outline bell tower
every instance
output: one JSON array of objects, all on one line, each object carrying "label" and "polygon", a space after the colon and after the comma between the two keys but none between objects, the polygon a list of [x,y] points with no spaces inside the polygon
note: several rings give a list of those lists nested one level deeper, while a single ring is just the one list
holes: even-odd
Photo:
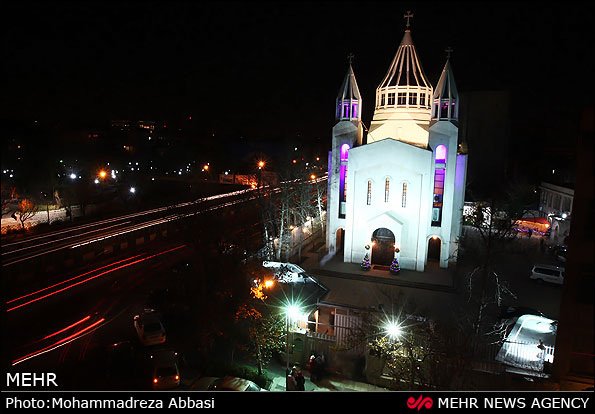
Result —
[{"label": "bell tower", "polygon": [[332,147],[329,153],[328,170],[327,213],[327,245],[330,250],[339,251],[337,239],[342,240],[337,234],[345,230],[346,202],[348,195],[346,189],[346,181],[350,150],[362,145],[363,133],[363,127],[361,119],[362,105],[362,99],[353,70],[352,63],[354,57],[351,53],[348,57],[349,64],[347,72],[339,90],[336,101],[335,125],[332,130]]}]

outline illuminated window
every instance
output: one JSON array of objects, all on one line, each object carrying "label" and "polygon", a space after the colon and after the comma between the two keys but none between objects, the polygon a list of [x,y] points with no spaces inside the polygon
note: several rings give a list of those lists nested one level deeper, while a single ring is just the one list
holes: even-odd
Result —
[{"label": "illuminated window", "polygon": [[402,190],[402,208],[405,208],[406,206],[407,188],[407,183],[403,183]]},{"label": "illuminated window", "polygon": [[372,182],[369,180],[367,184],[367,205],[371,205],[371,194]]},{"label": "illuminated window", "polygon": [[385,203],[389,201],[389,191],[390,179],[388,178],[386,178],[385,183]]},{"label": "illuminated window", "polygon": [[357,118],[358,116],[358,105],[357,103],[353,103],[352,105],[352,109],[351,116],[353,118]]},{"label": "illuminated window", "polygon": [[407,93],[398,93],[397,105],[406,105],[407,99]]},{"label": "illuminated window", "polygon": [[447,148],[443,145],[439,145],[435,151],[435,169],[434,184],[433,197],[432,220],[432,226],[441,226],[441,219],[443,204],[444,187],[446,166]]}]

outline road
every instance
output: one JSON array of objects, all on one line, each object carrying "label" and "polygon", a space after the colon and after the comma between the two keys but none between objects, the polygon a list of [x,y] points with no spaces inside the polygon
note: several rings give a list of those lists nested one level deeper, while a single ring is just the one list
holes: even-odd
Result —
[{"label": "road", "polygon": [[[107,347],[114,342],[127,340],[137,344],[132,321],[134,315],[141,312],[151,291],[157,288],[166,286],[172,282],[168,269],[184,259],[191,251],[186,245],[171,245],[137,253],[127,258],[115,260],[111,263],[83,273],[70,275],[63,283],[46,287],[7,301],[3,329],[12,334],[3,336],[3,344],[6,348],[4,364],[12,372],[53,372],[59,375],[60,389],[107,389],[105,364]],[[146,384],[136,383],[139,388]],[[138,357],[147,357],[143,353]]]},{"label": "road", "polygon": [[160,225],[169,222],[183,219],[190,216],[210,211],[224,209],[242,203],[254,200],[258,194],[252,189],[238,191],[201,198],[194,201],[176,204],[123,215],[116,217],[68,227],[33,236],[4,238],[1,248],[2,265],[5,270],[13,265],[27,261],[31,259],[58,252],[67,249],[73,249],[140,230]]}]

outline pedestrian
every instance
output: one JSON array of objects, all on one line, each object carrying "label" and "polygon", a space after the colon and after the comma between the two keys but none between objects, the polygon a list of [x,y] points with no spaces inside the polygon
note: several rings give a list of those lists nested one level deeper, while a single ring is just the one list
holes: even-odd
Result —
[{"label": "pedestrian", "polygon": [[322,357],[319,355],[315,358],[314,363],[314,371],[316,379],[319,380],[322,378],[323,372],[323,362]]},{"label": "pedestrian", "polygon": [[311,381],[315,381],[317,380],[316,373],[316,366],[315,362],[316,358],[314,354],[312,356],[311,354],[309,365],[310,375]]},{"label": "pedestrian", "polygon": [[305,391],[305,378],[301,371],[298,371],[295,378],[296,384],[296,390],[301,391]]},{"label": "pedestrian", "polygon": [[531,238],[532,234],[532,229],[529,229],[528,232],[528,237]]},{"label": "pedestrian", "polygon": [[292,373],[289,373],[286,378],[286,391],[295,391],[296,389],[296,381],[293,375],[290,374]]}]

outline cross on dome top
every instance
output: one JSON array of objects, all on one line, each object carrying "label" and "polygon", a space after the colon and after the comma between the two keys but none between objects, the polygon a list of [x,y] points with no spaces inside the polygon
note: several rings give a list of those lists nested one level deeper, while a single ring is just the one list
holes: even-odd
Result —
[{"label": "cross on dome top", "polygon": [[406,27],[409,31],[410,23],[409,19],[413,17],[414,16],[410,11],[406,11],[408,12],[403,17],[407,19]]},{"label": "cross on dome top", "polygon": [[453,51],[453,50],[450,46],[446,48],[445,51],[447,54],[447,58],[450,58],[451,54]]},{"label": "cross on dome top", "polygon": [[353,53],[350,53],[347,57],[350,65],[351,65],[354,57]]}]

